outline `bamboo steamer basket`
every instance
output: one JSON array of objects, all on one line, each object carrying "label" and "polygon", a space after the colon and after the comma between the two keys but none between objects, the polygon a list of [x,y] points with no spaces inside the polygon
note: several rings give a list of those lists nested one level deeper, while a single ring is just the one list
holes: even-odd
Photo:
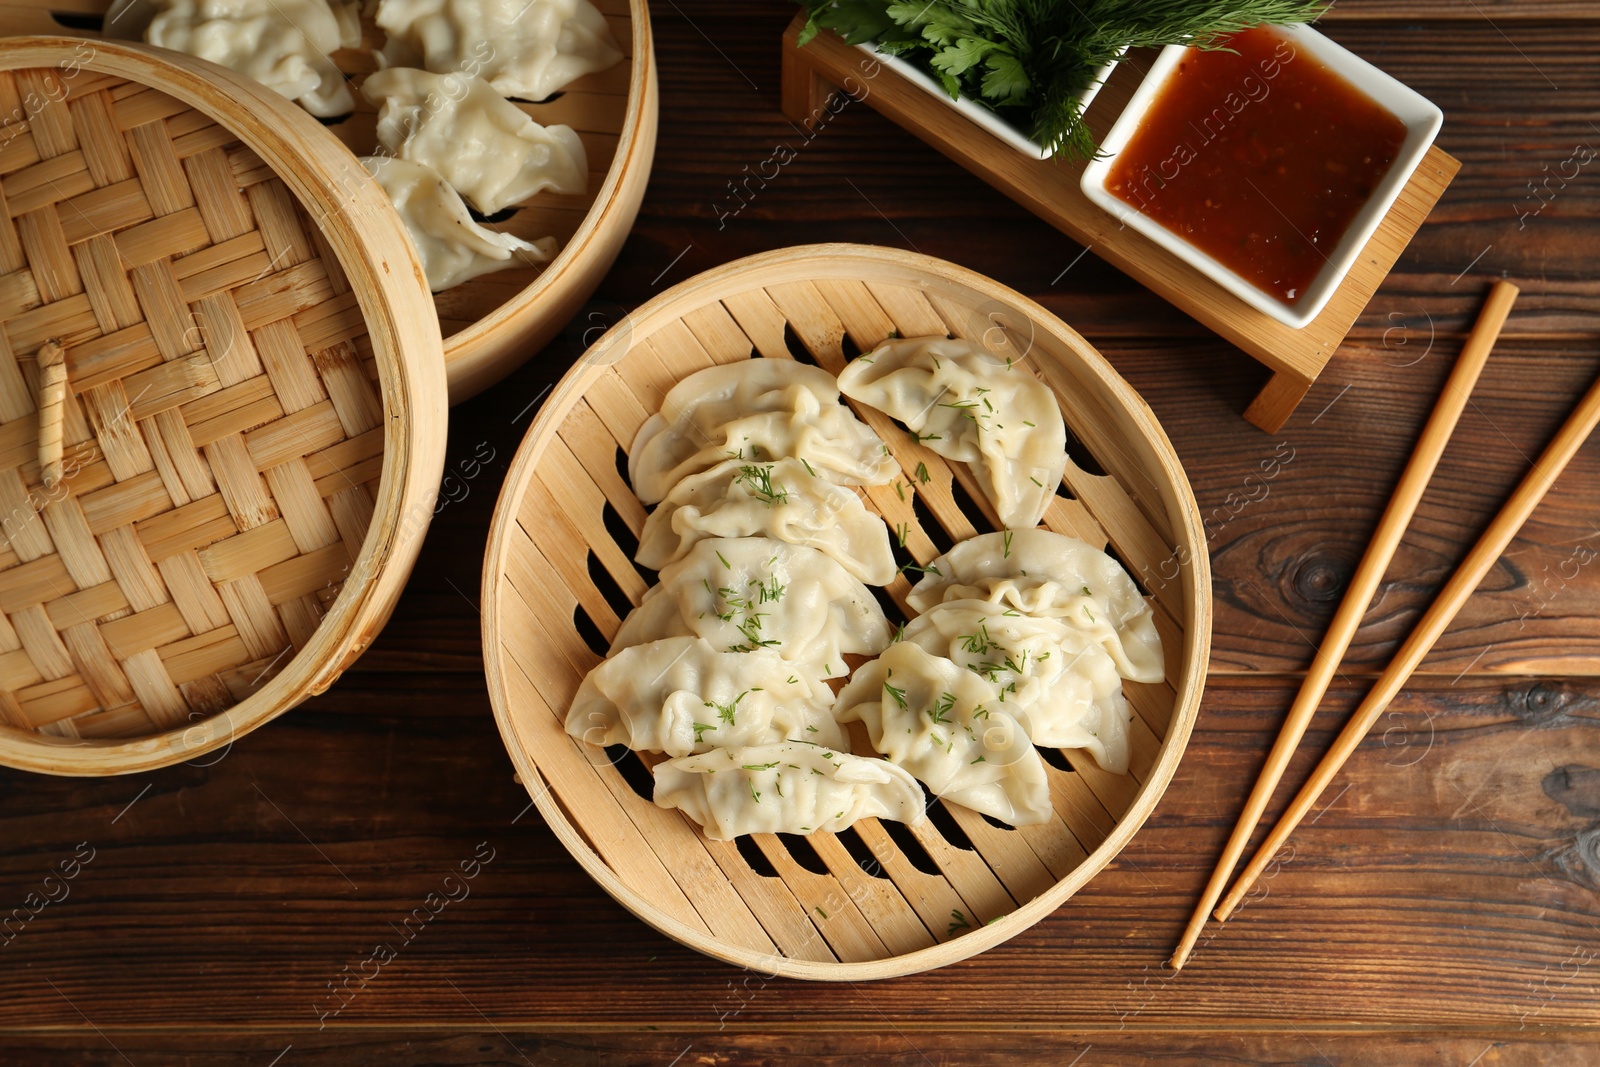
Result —
[{"label": "bamboo steamer basket", "polygon": [[[441,346],[419,263],[383,192],[319,123],[274,93],[217,66],[141,46],[38,37],[0,40],[0,117],[25,117],[0,127],[0,598],[0,763],[33,771],[80,775],[126,773],[196,759],[325,689],[366,647],[392,610],[418,551],[443,463],[447,411]],[[40,350],[52,338],[65,348],[66,388],[40,391]],[[41,473],[40,432],[62,434],[61,480],[50,486]]]},{"label": "bamboo steamer basket", "polygon": [[[647,0],[595,0],[627,58],[611,69],[579,79],[544,103],[517,103],[540,124],[567,124],[577,130],[585,146],[590,170],[588,193],[572,197],[543,192],[491,226],[530,240],[552,235],[562,242],[557,258],[542,267],[525,266],[489,274],[434,296],[443,333],[451,403],[458,403],[499,380],[552,340],[592,294],[616,258],[632,228],[644,194],[654,154],[659,104]],[[75,33],[98,39],[109,0],[55,0],[34,4],[14,0],[0,6],[0,34]],[[334,63],[355,83],[356,113],[344,120],[331,120],[330,131],[359,155],[371,154],[375,145],[375,112],[357,86],[375,66],[370,50],[382,47],[384,36],[364,14],[362,47],[333,52]]]},{"label": "bamboo steamer basket", "polygon": [[[913,973],[967,958],[1015,935],[1056,909],[1126,846],[1172,778],[1196,717],[1207,665],[1211,624],[1209,567],[1202,522],[1180,463],[1150,410],[1088,343],[1039,305],[969,270],[902,250],[825,244],[756,255],[700,275],[651,300],[601,338],[547,399],[508,473],[491,528],[483,584],[485,662],[495,716],[519,777],[557,836],[589,874],[636,916],[680,942],[722,960],[769,974],[850,982]],[[646,513],[626,482],[626,448],[672,384],[703,367],[755,357],[808,360],[837,373],[849,356],[880,344],[893,330],[904,336],[950,335],[974,339],[1036,373],[1054,388],[1077,444],[1045,525],[1115,552],[1148,595],[1164,640],[1168,681],[1157,685],[1125,684],[1134,720],[1131,775],[1109,775],[1079,752],[1045,753],[1056,815],[1048,825],[1009,829],[956,805],[936,804],[919,827],[867,820],[838,835],[757,835],[726,843],[707,840],[685,816],[650,803],[650,775],[638,754],[586,745],[563,732],[565,713],[585,673],[599,662],[624,613],[642,597],[650,579],[630,562]],[[906,474],[897,485],[863,489],[865,503],[899,531],[911,556],[926,564],[944,545],[997,527],[997,518],[963,465],[948,463],[880,413],[856,405],[857,413],[881,435]],[[903,614],[909,585],[902,575],[886,591]]]}]

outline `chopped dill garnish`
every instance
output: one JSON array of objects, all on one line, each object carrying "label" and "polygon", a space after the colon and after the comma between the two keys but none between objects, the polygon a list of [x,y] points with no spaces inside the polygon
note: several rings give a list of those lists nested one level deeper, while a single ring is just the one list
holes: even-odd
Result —
[{"label": "chopped dill garnish", "polygon": [[818,476],[815,470],[811,465],[804,457],[799,457],[807,472],[807,473],[813,477]]},{"label": "chopped dill garnish", "polygon": [[915,475],[921,484],[928,484],[931,479],[925,463],[919,462],[915,471]]},{"label": "chopped dill garnish", "polygon": [[705,701],[704,706],[716,710],[723,724],[734,725],[738,706],[742,700],[751,690],[747,690],[737,695],[732,701],[726,704],[720,704],[710,701]]},{"label": "chopped dill garnish", "polygon": [[949,714],[956,702],[956,697],[952,692],[946,691],[934,705],[926,710],[931,721],[938,724],[951,724]]},{"label": "chopped dill garnish", "polygon": [[909,523],[904,522],[896,526],[895,530],[899,547],[905,549],[909,532]]},{"label": "chopped dill garnish", "polygon": [[1009,558],[1012,544],[1013,535],[1013,531],[1007,530],[1003,536],[1003,543],[1004,549],[1003,554],[1003,558]]},{"label": "chopped dill garnish", "polygon": [[905,710],[908,706],[904,689],[894,686],[886,679],[883,685],[883,689],[893,699],[900,709]]},{"label": "chopped dill garnish", "polygon": [[748,465],[740,468],[736,483],[745,485],[750,493],[769,508],[786,502],[789,495],[788,490],[779,483],[773,482],[771,465],[762,466]]},{"label": "chopped dill garnish", "polygon": [[752,771],[763,771],[772,769],[779,766],[779,762],[775,761],[773,762],[756,765],[743,765],[742,769]]},{"label": "chopped dill garnish", "polygon": [[971,634],[964,635],[960,640],[960,646],[962,650],[974,655],[984,655],[995,646],[987,631],[986,622],[980,621],[977,631]]}]

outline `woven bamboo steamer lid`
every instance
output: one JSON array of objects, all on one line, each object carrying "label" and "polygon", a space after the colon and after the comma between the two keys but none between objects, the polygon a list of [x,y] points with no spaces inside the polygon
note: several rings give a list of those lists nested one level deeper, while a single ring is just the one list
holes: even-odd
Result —
[{"label": "woven bamboo steamer lid", "polygon": [[[491,226],[530,240],[553,235],[562,243],[555,260],[541,267],[517,267],[476,278],[433,297],[443,331],[451,403],[459,403],[504,377],[554,339],[599,285],[631,231],[647,185],[654,154],[658,116],[658,91],[647,0],[595,0],[627,58],[612,69],[582,77],[544,103],[516,103],[539,123],[573,126],[584,143],[590,168],[588,192],[570,196],[543,192]],[[0,4],[0,35],[71,31],[98,39],[100,20],[111,0],[13,0]],[[372,155],[375,144],[375,109],[358,91],[359,82],[375,67],[370,51],[382,46],[385,34],[364,14],[361,48],[336,50],[330,57],[354,84],[356,112],[327,128],[358,155]]]},{"label": "woven bamboo steamer lid", "polygon": [[[0,216],[0,660],[0,764],[53,774],[126,774],[194,758],[228,743],[330,685],[370,642],[394,606],[420,545],[443,464],[447,410],[441,342],[419,263],[382,191],[319,123],[279,96],[219,66],[142,46],[38,36],[0,41]],[[61,430],[61,480],[46,485],[40,442]],[[65,389],[45,388],[56,381],[50,340],[64,348]]]}]

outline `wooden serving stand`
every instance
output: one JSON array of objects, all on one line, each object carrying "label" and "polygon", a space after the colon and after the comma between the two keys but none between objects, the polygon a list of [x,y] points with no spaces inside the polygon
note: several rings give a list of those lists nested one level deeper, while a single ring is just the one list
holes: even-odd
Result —
[{"label": "wooden serving stand", "polygon": [[[830,32],[823,32],[802,49],[795,44],[806,16],[799,14],[784,35],[782,104],[785,115],[797,123],[814,123],[834,90],[844,91],[880,112],[1270,368],[1274,375],[1245,411],[1245,418],[1268,433],[1278,430],[1299,404],[1460,167],[1459,161],[1433,146],[1322,313],[1302,330],[1289,327],[1256,310],[1091,203],[1079,189],[1082,162],[1030,159],[984,128]],[[1121,64],[1086,113],[1090,124],[1100,136],[1113,124],[1137,86],[1141,74],[1129,63]]]}]

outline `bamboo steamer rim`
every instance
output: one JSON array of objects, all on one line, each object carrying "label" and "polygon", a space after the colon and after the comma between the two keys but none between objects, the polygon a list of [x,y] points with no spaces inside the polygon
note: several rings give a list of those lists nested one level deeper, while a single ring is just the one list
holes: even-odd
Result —
[{"label": "bamboo steamer rim", "polygon": [[[508,471],[491,523],[481,591],[485,669],[494,716],[519,778],[542,817],[586,872],[636,917],[675,940],[719,960],[767,975],[826,981],[870,980],[916,973],[963,960],[1001,944],[1051,913],[1118,855],[1160,800],[1176,769],[1197,716],[1208,664],[1212,618],[1209,560],[1200,511],[1170,440],[1146,403],[1083,337],[1038,303],[974,271],[933,257],[885,247],[839,243],[798,246],[749,256],[697,275],[651,299],[602,336],[560,381],[530,427]],[[1078,367],[1143,437],[1171,494],[1165,503],[1177,543],[1184,607],[1183,678],[1167,680],[1176,687],[1170,723],[1160,740],[1160,753],[1133,800],[1101,843],[1057,883],[998,919],[951,940],[903,954],[857,962],[809,960],[737,947],[677,920],[624,882],[565,814],[530,751],[521,743],[510,706],[500,625],[508,545],[512,544],[523,495],[549,445],[591,376],[626,359],[635,338],[643,339],[685,314],[727,297],[781,283],[836,278],[864,279],[873,270],[890,271],[894,282],[915,278],[926,288],[961,288],[1022,315],[1082,358]]]},{"label": "bamboo steamer rim", "polygon": [[506,349],[535,347],[516,339],[504,340],[539,300],[550,299],[563,309],[556,328],[572,316],[588,294],[575,279],[585,257],[600,255],[604,261],[596,264],[596,284],[621,249],[601,249],[605,228],[626,215],[626,229],[632,229],[652,167],[657,135],[659,92],[647,0],[630,0],[631,46],[628,98],[615,155],[604,181],[576,231],[534,281],[489,314],[444,339],[444,359],[449,378],[452,405],[467,400],[512,372],[521,361],[505,362]]},{"label": "bamboo steamer rim", "polygon": [[166,766],[212,752],[325,689],[360,655],[394,607],[431,518],[431,503],[424,498],[441,477],[446,443],[447,389],[438,327],[420,263],[385,195],[344,146],[306,112],[252,80],[211,62],[140,44],[55,35],[0,39],[0,71],[68,68],[115,76],[162,91],[218,123],[256,153],[309,211],[316,210],[320,229],[348,279],[372,345],[381,388],[384,438],[380,485],[367,533],[344,588],[304,646],[260,689],[225,710],[185,726],[128,740],[67,739],[0,725],[0,765],[44,773],[85,776],[132,773]]}]

